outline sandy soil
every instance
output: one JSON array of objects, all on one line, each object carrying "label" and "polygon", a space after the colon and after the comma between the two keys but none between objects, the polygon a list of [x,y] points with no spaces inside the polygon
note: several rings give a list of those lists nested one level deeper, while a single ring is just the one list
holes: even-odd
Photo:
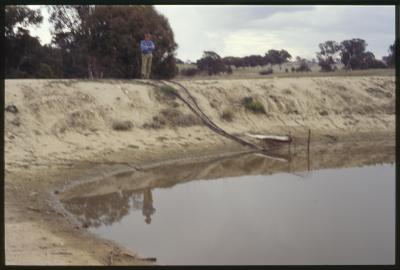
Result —
[{"label": "sandy soil", "polygon": [[[71,221],[54,200],[54,191],[65,185],[93,177],[103,176],[127,167],[134,168],[169,159],[183,159],[197,156],[247,150],[241,146],[215,133],[197,121],[192,122],[170,122],[158,129],[149,128],[155,117],[161,118],[160,113],[173,109],[184,115],[193,114],[181,101],[167,99],[161,95],[159,90],[140,81],[107,80],[97,81],[73,80],[5,80],[5,106],[14,105],[18,112],[9,107],[5,114],[5,194],[6,264],[86,265],[91,264],[147,264],[151,262],[140,259],[138,255],[114,243],[97,238],[87,232],[82,226]],[[395,78],[384,77],[281,78],[277,79],[182,81],[184,85],[191,91],[202,109],[212,120],[227,131],[247,139],[244,133],[249,132],[281,135],[290,133],[294,138],[294,143],[303,143],[307,133],[311,128],[313,142],[339,142],[349,140],[366,140],[383,139],[394,141],[395,121]],[[265,106],[267,114],[255,114],[245,109],[240,100],[248,95],[258,100]],[[131,121],[133,126],[129,131],[114,130],[112,126],[121,121]],[[234,120],[228,121],[221,117],[223,112],[230,110]]]}]

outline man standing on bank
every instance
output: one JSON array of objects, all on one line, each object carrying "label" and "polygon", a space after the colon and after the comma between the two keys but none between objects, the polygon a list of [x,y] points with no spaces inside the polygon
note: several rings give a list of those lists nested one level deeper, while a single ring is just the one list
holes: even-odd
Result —
[{"label": "man standing on bank", "polygon": [[144,36],[144,40],[141,40],[140,44],[140,48],[142,53],[142,63],[141,70],[142,78],[147,79],[151,78],[150,77],[152,61],[152,53],[155,48],[154,44],[151,40],[151,35],[147,32]]}]

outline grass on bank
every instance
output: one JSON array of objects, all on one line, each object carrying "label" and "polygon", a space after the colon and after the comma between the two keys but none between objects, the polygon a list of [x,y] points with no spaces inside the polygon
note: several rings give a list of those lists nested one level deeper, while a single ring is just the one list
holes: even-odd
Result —
[{"label": "grass on bank", "polygon": [[256,100],[251,97],[245,97],[244,99],[243,97],[242,104],[246,109],[251,111],[254,113],[261,113],[266,114],[266,111],[264,105],[260,102]]},{"label": "grass on bank", "polygon": [[130,121],[121,121],[117,120],[113,122],[112,125],[113,130],[120,131],[128,131],[132,129],[133,127],[133,123]]}]

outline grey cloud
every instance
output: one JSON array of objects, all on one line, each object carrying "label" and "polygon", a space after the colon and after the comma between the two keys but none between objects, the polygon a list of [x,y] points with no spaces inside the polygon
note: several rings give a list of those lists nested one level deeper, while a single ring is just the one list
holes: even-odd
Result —
[{"label": "grey cloud", "polygon": [[379,31],[394,34],[394,7],[352,7],[346,6],[344,7],[323,7],[316,10],[308,11],[301,11],[290,14],[279,14],[266,18],[252,21],[249,26],[257,28],[264,27],[283,30],[286,29],[300,28],[307,29],[317,32],[325,31],[334,32],[350,32],[354,34],[370,33]]},{"label": "grey cloud", "polygon": [[[246,46],[253,48],[246,53],[262,53],[275,46],[281,46],[278,48],[292,49],[294,54],[298,53],[305,57],[315,57],[315,53],[318,49],[318,44],[326,40],[331,39],[338,41],[349,38],[364,38],[369,45],[368,49],[374,52],[376,56],[380,57],[387,54],[387,47],[394,41],[394,7],[390,6],[255,6],[240,7],[236,6],[204,6],[193,8],[189,6],[183,6],[165,11],[165,15],[170,19],[171,25],[175,32],[179,46],[178,55],[185,59],[190,58],[194,60],[201,56],[202,51],[212,49],[223,55],[234,53],[245,53]],[[188,31],[183,31],[184,24]],[[161,13],[165,10],[160,7]]]},{"label": "grey cloud", "polygon": [[[188,59],[195,60],[202,56],[203,50],[214,50],[223,56],[230,55],[243,55],[253,53],[264,54],[269,48],[286,49],[294,55],[305,57],[315,57],[315,53],[318,49],[318,44],[330,39],[340,41],[350,38],[364,38],[368,44],[368,50],[372,51],[378,58],[387,55],[388,46],[393,43],[395,36],[395,11],[394,6],[190,6],[155,6],[159,12],[167,17],[175,34],[175,39],[178,44],[178,57],[184,60]],[[31,28],[32,34],[39,36],[42,42],[46,43],[50,41],[50,35],[49,26],[45,17],[45,23],[38,29]],[[45,16],[46,10],[41,6],[43,12]]]},{"label": "grey cloud", "polygon": [[197,12],[202,13],[202,22],[204,25],[208,25],[212,26],[214,30],[218,30],[222,29],[229,30],[235,30],[247,27],[249,23],[255,20],[264,19],[269,17],[275,14],[282,13],[291,13],[299,11],[312,10],[315,8],[311,6],[288,7],[286,6],[215,6],[201,6],[196,8]]}]

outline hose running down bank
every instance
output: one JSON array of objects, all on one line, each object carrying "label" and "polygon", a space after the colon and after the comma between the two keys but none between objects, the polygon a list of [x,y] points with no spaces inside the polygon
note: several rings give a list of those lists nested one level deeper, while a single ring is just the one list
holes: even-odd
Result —
[{"label": "hose running down bank", "polygon": [[[216,124],[202,111],[192,95],[190,93],[188,89],[181,84],[177,82],[168,80],[167,82],[174,84],[178,86],[182,89],[183,89],[185,93],[188,97],[192,104],[186,99],[182,97],[183,96],[176,92],[176,96],[186,104],[196,115],[202,119],[203,123],[215,132],[225,137],[235,141],[245,146],[247,146],[253,149],[264,151],[265,149],[258,146],[252,143],[246,141],[238,137],[227,132],[221,128]],[[166,85],[163,81],[162,84]]]},{"label": "hose running down bank", "polygon": [[[261,147],[257,145],[244,140],[237,136],[231,134],[227,132],[221,128],[216,124],[202,111],[192,95],[190,93],[188,89],[181,84],[177,82],[168,80],[165,82],[160,80],[160,83],[165,86],[170,87],[166,82],[179,86],[183,91],[187,98],[184,98],[180,93],[176,92],[173,93],[176,97],[182,101],[186,106],[188,106],[191,111],[199,117],[206,126],[216,133],[234,141],[240,144],[251,148],[260,151],[267,152],[267,149]],[[154,86],[155,87],[159,87],[159,85],[151,82],[140,82],[140,83]]]}]

